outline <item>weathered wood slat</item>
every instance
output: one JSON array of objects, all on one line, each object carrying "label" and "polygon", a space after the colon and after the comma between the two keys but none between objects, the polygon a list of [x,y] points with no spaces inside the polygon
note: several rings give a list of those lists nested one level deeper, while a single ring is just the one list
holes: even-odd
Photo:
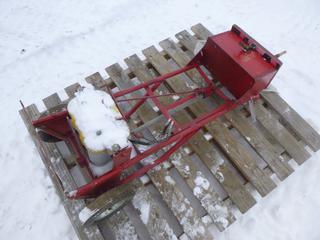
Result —
[{"label": "weathered wood slat", "polygon": [[47,109],[53,108],[54,107],[60,104],[61,102],[61,101],[57,93],[55,93],[43,99],[43,102]]},{"label": "weathered wood slat", "polygon": [[240,113],[236,114],[237,111],[233,111],[225,115],[225,116],[232,124],[246,139],[250,144],[260,155],[266,162],[270,167],[274,173],[278,176],[280,180],[284,180],[287,177],[294,171],[292,167],[287,162],[282,160],[273,147],[255,126],[242,116]]},{"label": "weathered wood slat", "polygon": [[185,30],[183,30],[175,35],[178,40],[179,38],[180,43],[184,46],[190,51],[191,51],[192,53],[195,48],[197,42],[195,37],[191,35]]},{"label": "weathered wood slat", "polygon": [[[246,139],[251,145],[265,160],[269,164],[271,168],[277,175],[282,181],[284,179],[293,172],[293,170],[288,163],[280,160],[279,156],[277,156],[272,146],[264,137],[250,122],[246,120],[236,111],[231,112],[224,115],[238,130]],[[160,42],[160,46],[178,63],[181,67],[186,65],[191,59],[188,55],[181,50],[176,43],[168,39]],[[186,32],[184,32],[183,36],[179,35],[181,40],[186,44],[190,41],[197,41],[193,37]],[[189,73],[189,77],[191,75],[193,81],[196,78],[195,82],[198,82],[201,77],[199,73]],[[193,47],[195,44],[194,42],[193,44],[188,44]],[[189,36],[188,39],[184,37]]]},{"label": "weathered wood slat", "polygon": [[99,72],[97,72],[85,78],[86,82],[87,82],[93,85],[96,89],[100,89],[106,87],[107,83],[101,76]]},{"label": "weathered wood slat", "polygon": [[[191,59],[191,57],[189,56],[184,52],[182,50],[178,45],[171,40],[169,39],[165,39],[159,43],[160,45],[169,55],[180,67],[184,67]],[[197,86],[205,86],[204,81],[200,74],[199,74],[197,70],[193,69],[188,71],[187,71],[186,75],[187,74],[193,82],[197,84]],[[189,40],[180,37],[180,39],[183,39],[185,43]],[[183,36],[186,36],[185,32]],[[191,38],[192,37],[188,38],[191,39]],[[194,44],[189,44],[192,45]]]},{"label": "weathered wood slat", "polygon": [[[147,226],[142,222],[140,212],[133,206],[132,202],[129,202],[123,209],[125,213],[126,213],[135,229],[140,240],[148,240],[152,239],[151,236],[155,233],[150,234]],[[157,212],[158,209],[156,208],[159,206],[154,206],[155,210],[149,210],[152,211]],[[154,213],[149,213],[152,214]]]},{"label": "weathered wood slat", "polygon": [[303,141],[314,151],[318,151],[320,148],[320,137],[319,133],[314,130],[301,116],[282,99],[277,93],[273,92],[262,92],[261,94],[265,101],[269,103],[281,116],[284,121],[289,124]]},{"label": "weathered wood slat", "polygon": [[159,207],[152,198],[149,192],[144,188],[140,188],[136,194],[133,201],[133,205],[139,210],[141,215],[146,214],[144,211],[149,211],[147,216],[143,216],[142,219],[143,222],[146,226],[149,232],[152,239],[155,240],[163,240],[167,239],[172,240],[178,239],[177,238],[173,231],[166,220],[161,217],[161,212]]},{"label": "weathered wood slat", "polygon": [[139,240],[139,238],[136,232],[135,228],[124,211],[120,210],[115,214],[110,217],[107,221],[108,225],[112,231],[116,240],[125,240],[130,239],[135,240]]},{"label": "weathered wood slat", "polygon": [[77,91],[80,86],[80,85],[79,83],[75,83],[65,88],[65,91],[69,97],[70,98],[74,97],[74,93]]},{"label": "weathered wood slat", "polygon": [[[189,201],[185,198],[184,194],[180,191],[166,169],[161,165],[157,166],[159,167],[153,169],[148,172],[149,177],[158,189],[161,194],[162,194],[163,198],[181,224],[184,230],[191,238],[198,239],[211,239],[210,234],[201,221],[196,215],[194,210]],[[120,90],[130,86],[130,82],[129,77],[125,75],[123,70],[117,63],[106,68],[107,73]],[[145,113],[138,116],[146,118],[151,113],[150,106],[145,103],[144,105],[139,108],[141,112],[145,112]],[[150,108],[147,110],[143,108]]]},{"label": "weathered wood slat", "polygon": [[[274,189],[276,186],[274,182],[258,167],[254,159],[246,151],[243,146],[234,139],[227,128],[219,121],[215,121],[206,125],[206,127],[220,146],[245,177],[253,184],[261,195],[264,196]],[[143,53],[160,74],[165,74],[174,70],[170,64],[166,60],[157,50],[154,46],[144,49]],[[180,76],[168,79],[167,82],[174,91],[185,91],[190,90],[189,86],[186,83]],[[188,108],[197,116],[204,114],[209,111],[208,107],[201,102],[196,102]]]},{"label": "weathered wood slat", "polygon": [[[234,221],[233,215],[228,207],[224,205],[219,197],[217,192],[215,192],[211,186],[208,186],[208,189],[203,189],[196,185],[196,179],[203,178],[195,165],[189,156],[186,155],[183,150],[178,150],[174,156],[171,159],[173,158],[172,162],[175,166],[180,174],[185,179],[187,183],[190,188],[198,190],[196,196],[200,201],[202,205],[207,211],[212,218],[214,223],[217,225],[218,229],[223,230]],[[133,73],[143,82],[150,81],[153,77],[147,68],[143,63],[138,57],[137,54],[125,59],[125,61]],[[177,113],[174,117],[179,123],[188,119],[191,120],[191,118],[186,112],[182,110]],[[167,104],[171,103],[170,99],[166,98],[160,98],[159,101],[163,104]],[[191,139],[204,138],[198,134]],[[198,150],[200,148],[195,146]],[[222,208],[224,211],[223,213]]]},{"label": "weathered wood slat", "polygon": [[31,105],[26,108],[26,111],[20,109],[20,114],[36,146],[42,160],[47,170],[55,188],[62,201],[62,203],[71,222],[80,240],[84,240],[88,239],[102,240],[104,239],[99,230],[97,226],[83,227],[78,217],[78,213],[85,205],[84,200],[79,200],[71,201],[65,197],[64,190],[70,191],[76,188],[76,185],[73,180],[58,150],[51,144],[44,143],[38,139],[37,134],[30,121],[38,118],[40,114],[38,110],[35,105]]},{"label": "weathered wood slat", "polygon": [[307,160],[311,156],[303,147],[290,133],[274,116],[263,107],[261,99],[255,102],[255,110],[257,114],[257,118],[262,125],[272,134],[286,150],[297,163],[301,164]]}]

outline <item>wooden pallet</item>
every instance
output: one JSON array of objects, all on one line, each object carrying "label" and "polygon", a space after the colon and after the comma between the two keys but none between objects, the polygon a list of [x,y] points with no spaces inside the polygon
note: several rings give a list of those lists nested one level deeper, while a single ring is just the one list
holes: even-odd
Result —
[{"label": "wooden pallet", "polygon": [[[275,178],[280,182],[287,178],[294,170],[292,166],[293,160],[299,165],[308,159],[311,151],[320,150],[320,135],[274,91],[264,91],[261,99],[255,102],[257,122],[252,121],[247,106],[229,113],[218,120],[208,124],[165,163],[148,172],[147,180],[137,192],[133,202],[128,205],[110,218],[90,227],[82,227],[78,217],[79,211],[87,205],[85,200],[70,201],[64,197],[63,189],[74,190],[80,181],[76,176],[79,172],[84,176],[83,181],[90,181],[88,174],[76,165],[74,158],[66,145],[44,143],[38,140],[36,133],[31,124],[31,120],[38,118],[40,114],[35,105],[31,105],[20,111],[22,117],[46,167],[79,239],[214,239],[208,229],[213,226],[222,231],[235,221],[238,212],[245,213],[256,204],[256,200],[253,196],[257,192],[263,197],[276,188]],[[111,89],[123,89],[172,71],[186,64],[192,58],[194,48],[199,40],[204,40],[212,34],[201,23],[191,27],[192,33],[184,30],[176,35],[177,41],[166,39],[160,42],[161,51],[152,46],[142,51],[146,59],[141,60],[136,54],[125,59],[128,68],[124,69],[117,63],[106,68],[109,78],[104,80],[98,72],[88,77],[86,81],[94,85],[96,89],[106,90],[106,85]],[[149,138],[162,127],[163,120],[150,102],[146,102],[134,117],[130,127],[140,127]],[[216,98],[206,100],[200,99],[174,113],[174,118],[180,123],[185,123],[207,111],[217,103]],[[163,92],[184,91],[198,84],[201,78],[196,71],[192,70],[185,74],[169,79],[167,84],[158,89]],[[62,102],[56,93],[42,100],[48,109]],[[140,218],[143,204],[150,206],[149,219]],[[71,99],[79,84],[75,83],[64,90]],[[175,100],[161,98],[162,104],[167,104]],[[121,104],[121,108],[127,109],[129,105]],[[143,94],[138,92],[132,96]]]}]

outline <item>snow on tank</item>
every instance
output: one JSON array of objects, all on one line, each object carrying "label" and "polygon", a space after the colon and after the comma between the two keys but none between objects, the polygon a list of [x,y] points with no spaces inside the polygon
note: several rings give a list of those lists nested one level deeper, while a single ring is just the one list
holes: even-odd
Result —
[{"label": "snow on tank", "polygon": [[75,93],[75,97],[68,103],[67,109],[72,119],[72,124],[79,132],[81,142],[83,143],[88,150],[96,152],[107,150],[111,150],[113,146],[119,145],[121,149],[128,145],[128,139],[130,132],[126,122],[123,120],[118,120],[121,116],[111,96],[104,91],[94,90],[92,86],[87,86],[85,87],[81,87],[79,91]]}]

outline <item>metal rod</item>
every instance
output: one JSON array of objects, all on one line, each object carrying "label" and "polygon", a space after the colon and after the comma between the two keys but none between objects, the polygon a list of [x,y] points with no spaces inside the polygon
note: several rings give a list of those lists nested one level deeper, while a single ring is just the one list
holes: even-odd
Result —
[{"label": "metal rod", "polygon": [[151,95],[151,96],[146,94],[146,95],[139,97],[132,98],[128,98],[124,99],[116,100],[118,102],[124,102],[137,100],[141,100],[149,98],[154,98],[170,96],[181,95],[185,95],[190,93],[199,92],[195,90],[200,89],[198,88],[190,91],[180,92],[170,93],[158,95]]},{"label": "metal rod", "polygon": [[197,65],[191,65],[185,67],[169,73],[155,78],[152,80],[129,88],[124,90],[119,91],[113,94],[114,98],[118,98],[118,97],[126,95],[130,93],[144,88],[150,85],[165,81],[165,80],[174,76],[182,73],[195,67]]},{"label": "metal rod", "polygon": [[285,50],[277,54],[275,54],[276,59],[277,58],[279,58],[283,55],[287,53],[287,51]]}]

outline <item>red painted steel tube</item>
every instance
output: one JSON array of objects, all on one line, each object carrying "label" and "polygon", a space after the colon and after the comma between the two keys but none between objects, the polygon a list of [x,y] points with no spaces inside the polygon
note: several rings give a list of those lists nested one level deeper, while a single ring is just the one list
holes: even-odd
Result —
[{"label": "red painted steel tube", "polygon": [[171,147],[171,148],[160,157],[152,163],[145,166],[140,169],[134,173],[130,175],[126,178],[120,181],[119,185],[127,183],[136,178],[141,176],[151,169],[159,164],[160,164],[165,161],[177,150],[189,140],[197,131],[196,131],[189,133],[189,134],[178,141],[177,141],[175,145]]},{"label": "red painted steel tube", "polygon": [[194,93],[192,94],[191,94],[185,97],[180,99],[177,101],[173,102],[173,103],[166,106],[166,109],[169,110],[173,109],[179,106],[192,99],[196,97],[199,94]]},{"label": "red painted steel tube", "polygon": [[[267,87],[279,69],[282,63],[274,56],[242,30],[238,26],[234,25],[230,31],[209,37],[206,43],[200,52],[184,67],[135,86],[114,93],[108,88],[110,94],[118,108],[123,118],[126,120],[149,98],[154,102],[166,119],[173,121],[173,131],[171,136],[161,142],[158,142],[147,150],[124,162],[114,167],[114,169],[89,183],[79,188],[74,196],[68,196],[71,198],[82,198],[91,196],[95,196],[114,187],[130,181],[135,178],[140,176],[157,165],[168,159],[176,150],[184,144],[200,129],[213,120],[234,109],[260,93],[261,90]],[[204,80],[207,86],[190,91],[189,94],[174,102],[166,106],[162,105],[158,98],[163,96],[178,95],[183,93],[173,93],[160,95],[156,95],[154,91],[169,78],[193,69],[194,67]],[[201,93],[206,97],[214,93],[225,101],[224,103],[215,109],[208,112],[186,124],[180,127],[174,120],[169,111],[185,103],[199,95]],[[33,122],[34,126],[45,129],[47,126],[47,132],[55,136],[51,131],[57,131],[61,138],[67,136],[72,145],[78,157],[83,153],[86,159],[84,149],[71,126],[68,125],[68,114],[65,110],[61,112],[49,115]],[[120,174],[125,170],[133,166],[147,157],[166,147],[170,149],[152,163],[144,166],[140,169],[129,176],[121,180],[119,178]],[[219,88],[215,84],[200,66],[204,66],[237,100],[232,100]],[[138,100],[126,114],[119,108],[118,103],[124,101],[134,101]],[[145,89],[146,93],[140,97],[118,100],[116,99],[141,89]],[[238,44],[239,42],[253,49],[249,50]]]},{"label": "red painted steel tube", "polygon": [[113,94],[114,97],[117,98],[125,95],[130,93],[144,88],[150,85],[165,81],[167,79],[182,73],[193,68],[198,65],[190,65],[174,71],[164,75],[157,77],[152,80],[129,88],[124,90],[119,91]]},{"label": "red painted steel tube", "polygon": [[[171,120],[173,123],[174,129],[175,127],[174,131],[177,131],[175,130],[180,129],[180,126],[179,125],[175,120],[170,114],[167,109],[163,106],[157,98],[153,98],[150,100],[152,100],[154,104],[158,107],[161,112],[167,119],[167,120]],[[154,92],[148,88],[146,89],[149,95],[150,95]]]},{"label": "red painted steel tube", "polygon": [[198,72],[199,72],[201,76],[205,81],[208,85],[209,86],[211,86],[212,88],[213,84],[213,83],[203,71],[200,66],[201,65],[198,65],[195,67]]},{"label": "red painted steel tube", "polygon": [[199,88],[195,89],[190,91],[178,92],[164,94],[158,95],[152,95],[150,96],[146,94],[144,96],[132,98],[129,98],[117,100],[117,102],[126,102],[130,101],[141,100],[151,98],[165,97],[170,96],[182,95],[198,92],[200,92],[196,90],[201,89]]},{"label": "red painted steel tube", "polygon": [[[135,178],[141,176],[154,167],[159,164],[167,160],[175,151],[189,140],[197,131],[196,129],[195,131],[191,132],[185,136],[178,139],[174,146],[171,147],[167,152],[152,163],[143,167],[137,171],[121,181],[115,182],[113,186],[111,185],[108,190],[112,189],[114,187],[121,185],[130,181]],[[113,171],[108,174],[108,180],[103,178],[105,175],[79,188],[76,193],[72,196],[69,196],[70,199],[86,198],[94,195],[95,192],[102,188],[102,186],[105,186],[109,179],[116,179],[120,174],[122,170],[123,169],[117,168],[117,169]]]},{"label": "red painted steel tube", "polygon": [[[145,102],[147,98],[141,100],[133,106],[127,113],[122,114],[122,116],[125,118],[123,119],[128,119],[141,105]],[[152,93],[154,91],[162,84],[162,82],[158,82],[160,83],[157,83],[153,86],[151,88]],[[147,91],[144,96],[145,97],[149,97],[149,93]],[[115,100],[118,101],[119,103],[119,100]]]},{"label": "red painted steel tube", "polygon": [[146,100],[146,98],[141,98],[143,99],[139,100],[139,102],[138,102],[127,112],[125,112],[123,117],[125,118],[123,119],[128,119],[133,113],[137,111],[137,110]]},{"label": "red painted steel tube", "polygon": [[225,100],[230,100],[214,83],[213,81],[208,78],[208,77],[201,68],[202,67],[198,66],[196,68],[197,70],[200,74],[205,80],[216,94],[220,97]]},{"label": "red painted steel tube", "polygon": [[185,130],[187,128],[200,127],[198,126],[202,127],[208,123],[209,122],[221,116],[229,111],[230,111],[238,107],[238,104],[239,103],[228,100],[230,101],[228,101],[221,105],[212,112],[210,112],[199,117],[195,119],[184,127]]},{"label": "red painted steel tube", "polygon": [[32,121],[33,126],[36,127],[41,127],[42,125],[50,120],[58,118],[62,117],[60,118],[67,117],[68,115],[68,111],[64,110],[66,111],[55,112],[57,113],[52,113],[49,115],[41,117],[39,119]]}]

